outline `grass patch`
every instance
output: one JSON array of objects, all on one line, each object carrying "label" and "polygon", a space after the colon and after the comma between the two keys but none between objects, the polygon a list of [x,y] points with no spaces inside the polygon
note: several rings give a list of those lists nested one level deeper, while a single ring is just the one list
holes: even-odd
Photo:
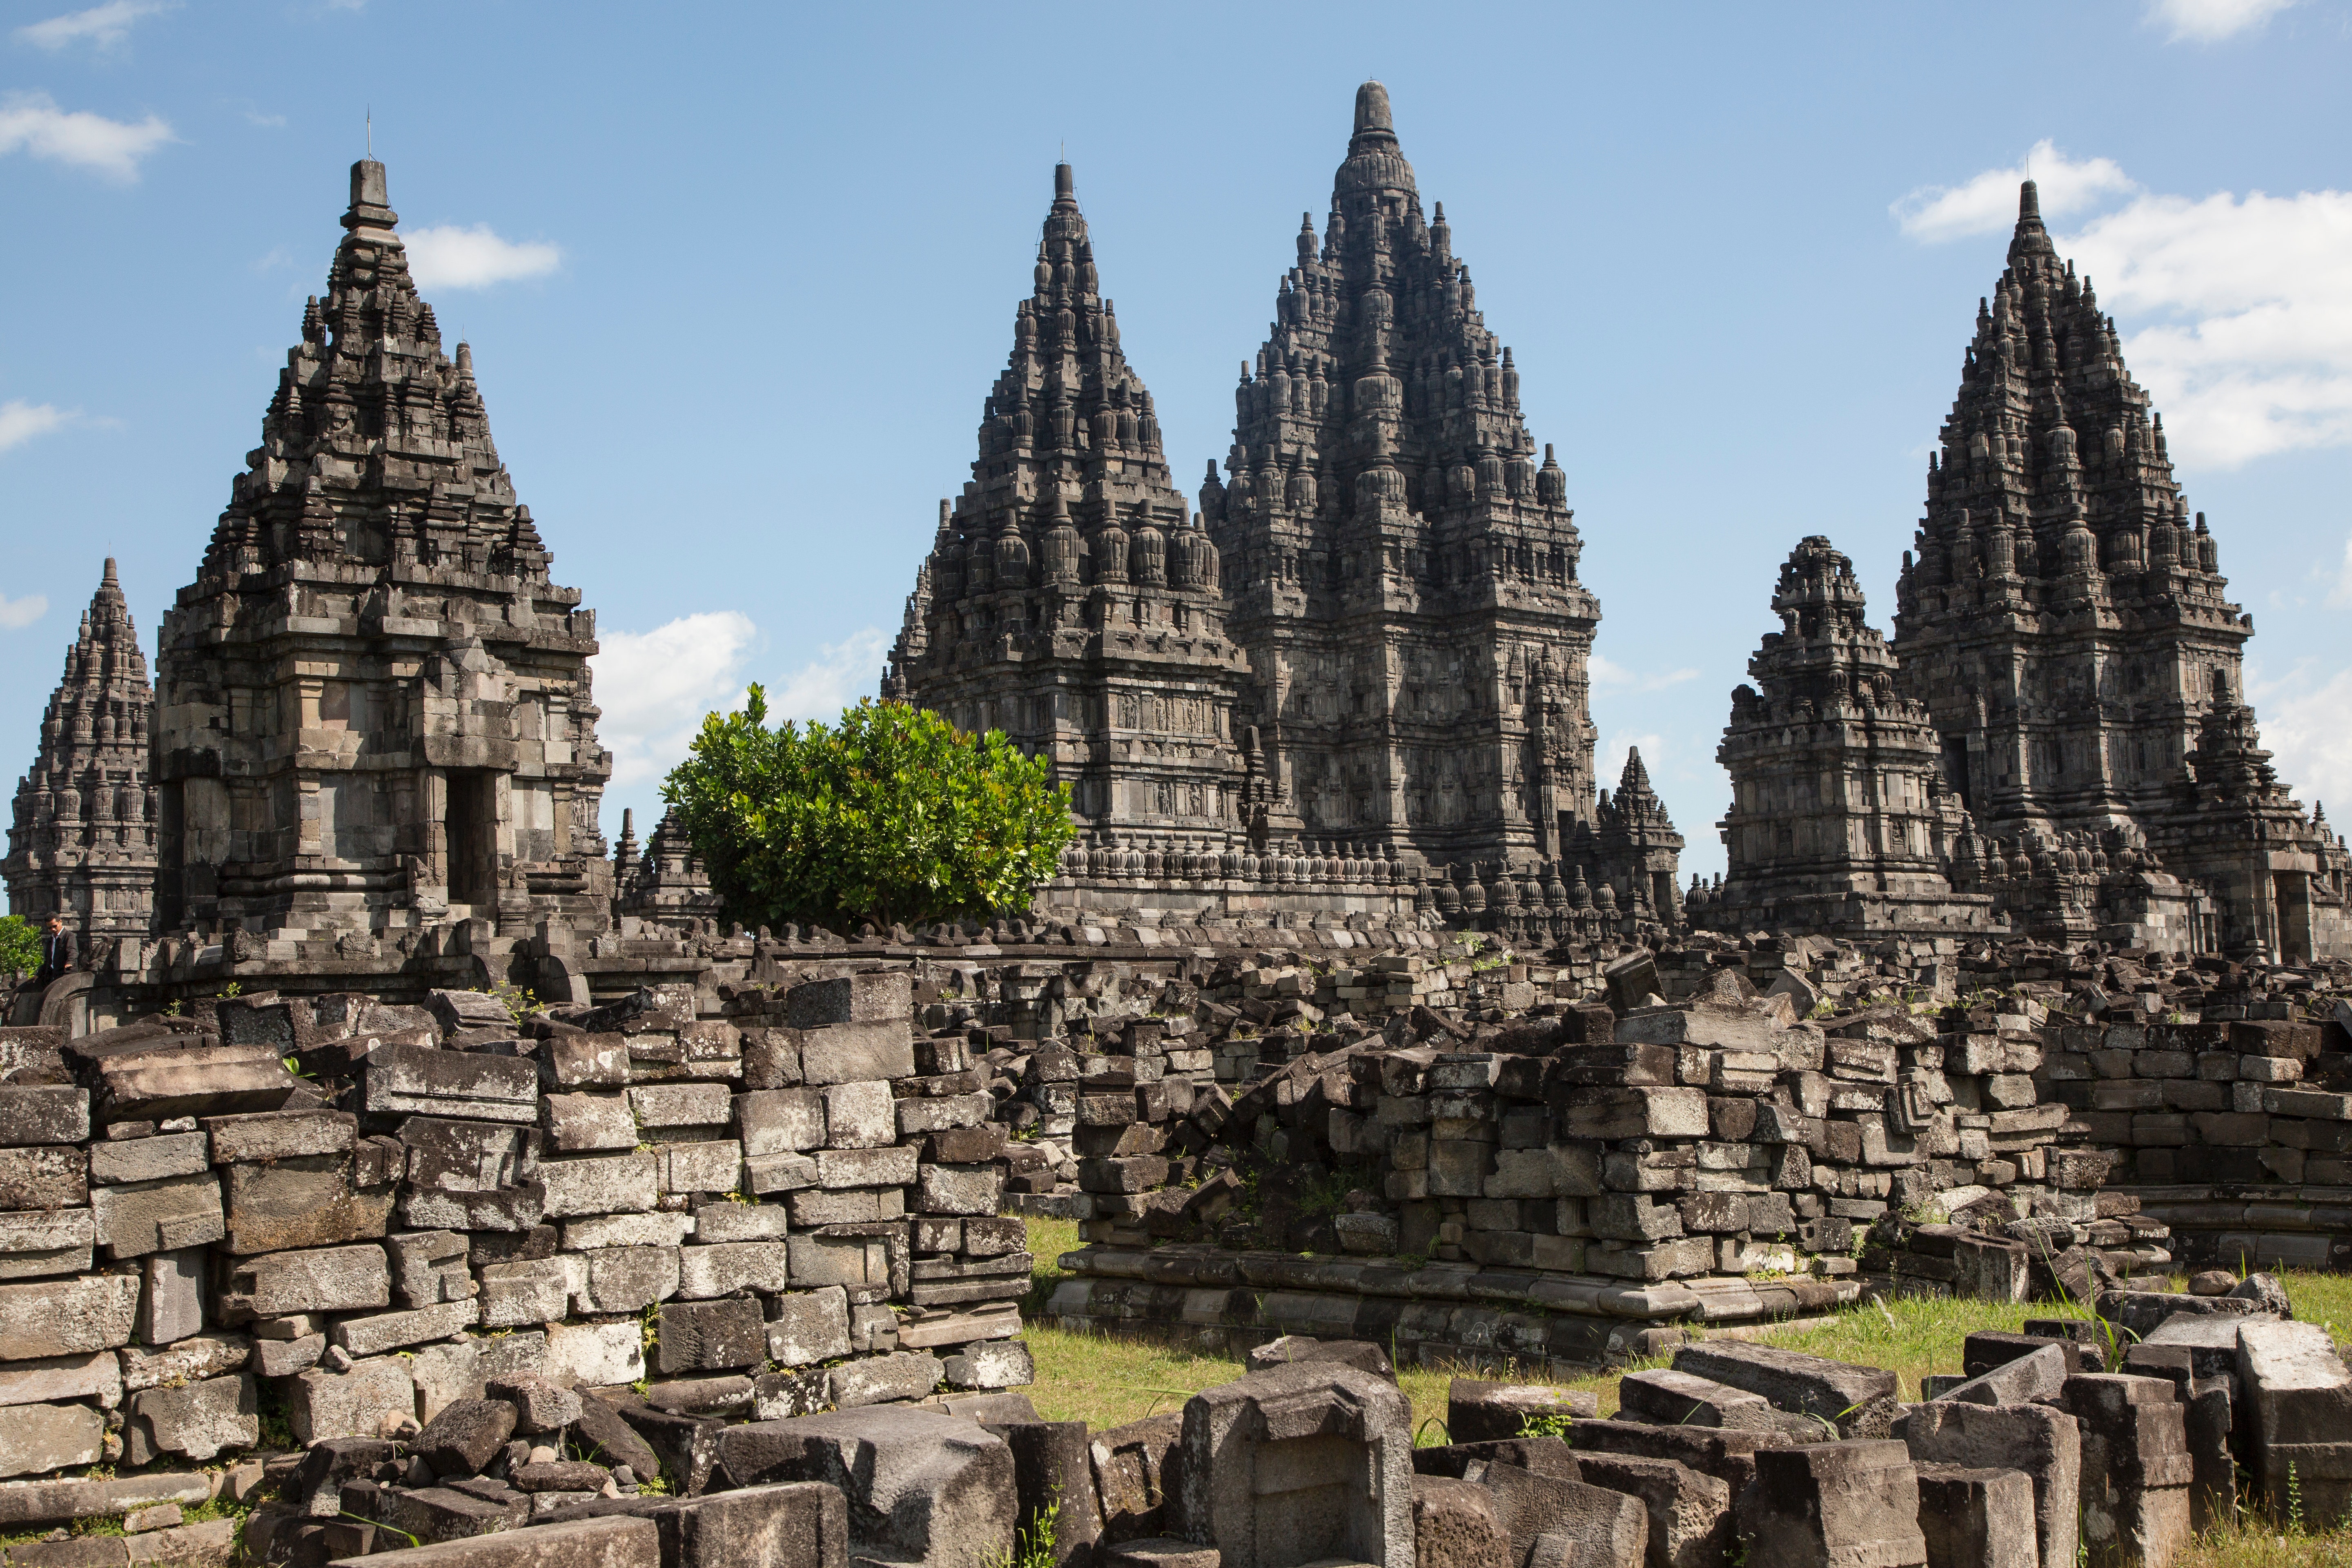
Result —
[{"label": "grass patch", "polygon": [[2173,1568],[2342,1568],[2352,1563],[2352,1533],[2338,1531],[2326,1533],[2289,1532],[2249,1518],[2242,1518],[2233,1526],[2214,1528],[2195,1538],[2189,1547],[2172,1559]]}]

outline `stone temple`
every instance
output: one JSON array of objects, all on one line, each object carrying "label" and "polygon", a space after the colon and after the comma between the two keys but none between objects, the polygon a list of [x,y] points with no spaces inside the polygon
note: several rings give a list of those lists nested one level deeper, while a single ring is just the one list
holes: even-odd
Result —
[{"label": "stone temple", "polygon": [[244,472],[237,475],[194,583],[181,590],[161,629],[153,744],[160,863],[155,917],[159,931],[229,926],[258,940],[342,942],[470,919],[513,936],[547,919],[599,931],[610,921],[611,876],[597,809],[611,760],[597,743],[587,658],[595,651],[593,615],[548,576],[551,558],[497,454],[466,344],[446,356],[433,313],[412,285],[380,163],[353,166],[350,205],[324,298],[312,297]]},{"label": "stone temple", "polygon": [[1321,237],[1307,219],[1277,293],[1272,334],[1242,370],[1234,440],[1222,478],[1212,463],[1194,521],[1170,485],[1148,395],[1123,358],[1066,168],[1059,170],[1031,299],[1020,307],[1013,355],[985,405],[979,458],[921,569],[884,691],[1052,752],[1087,833],[1042,900],[1052,905],[1219,913],[1442,913],[1558,924],[1572,915],[1651,928],[1679,923],[1675,859],[1683,842],[1633,758],[1613,802],[1597,788],[1587,668],[1600,603],[1578,577],[1579,541],[1560,468],[1525,428],[1513,356],[1486,326],[1440,205],[1427,221],[1381,86],[1366,83]]},{"label": "stone temple", "polygon": [[146,665],[112,561],[110,557],[43,721],[40,745],[34,766],[18,783],[5,861],[0,863],[13,912],[40,922],[60,914],[86,949],[99,940],[148,933],[157,856],[154,792],[149,782],[149,723],[152,695]]},{"label": "stone temple", "polygon": [[2160,419],[2123,363],[2116,323],[2052,243],[2027,181],[2005,270],[1979,312],[1956,401],[1929,464],[1927,514],[1902,564],[1893,644],[1864,626],[1849,564],[1821,539],[1800,544],[1774,601],[1785,625],[1750,664],[1765,689],[1739,689],[1721,752],[1737,794],[1723,826],[1730,868],[1721,888],[1693,889],[1693,919],[1725,931],[1787,921],[1852,934],[1883,929],[1978,930],[1986,900],[2001,927],[2054,942],[2102,941],[2171,953],[2212,952],[2272,961],[2352,956],[2344,846],[2279,783],[2240,694],[2252,618],[2225,597],[2214,537],[2175,481]]}]

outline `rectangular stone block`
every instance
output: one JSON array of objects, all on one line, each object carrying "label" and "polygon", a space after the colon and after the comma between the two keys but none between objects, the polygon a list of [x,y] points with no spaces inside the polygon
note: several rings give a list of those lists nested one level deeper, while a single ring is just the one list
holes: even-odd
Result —
[{"label": "rectangular stone block", "polygon": [[[591,1518],[451,1540],[341,1560],[333,1568],[662,1568],[666,1563],[656,1525],[648,1519],[617,1516]],[[709,1553],[690,1565],[682,1560],[674,1568],[719,1568],[721,1562],[742,1562],[714,1540]],[[788,1568],[761,1558],[745,1568]],[[836,1563],[822,1568],[841,1568]]]},{"label": "rectangular stone block", "polygon": [[562,1260],[551,1258],[483,1266],[478,1270],[482,1326],[491,1329],[524,1327],[559,1321],[568,1314],[572,1281],[572,1268]]},{"label": "rectangular stone block", "polygon": [[357,1117],[347,1113],[322,1110],[306,1110],[208,1118],[203,1124],[214,1163],[227,1163],[347,1153],[357,1142]]},{"label": "rectangular stone block", "polygon": [[87,1205],[89,1192],[88,1158],[80,1149],[68,1146],[0,1149],[0,1212],[61,1208]]},{"label": "rectangular stone block", "polygon": [[92,1265],[95,1233],[89,1208],[76,1208],[0,1212],[0,1279],[40,1278],[89,1271]]},{"label": "rectangular stone block", "polygon": [[1917,1522],[1925,1541],[1928,1568],[2037,1568],[2040,1557],[2033,1519],[2032,1484],[2022,1472],[2006,1468],[1976,1468],[1930,1464],[1917,1467],[1919,1506]]},{"label": "rectangular stone block", "polygon": [[688,1247],[680,1250],[678,1296],[688,1300],[727,1296],[739,1289],[750,1289],[766,1292],[781,1292],[796,1283],[791,1265],[790,1243],[760,1242]]},{"label": "rectangular stone block", "polygon": [[529,1230],[543,1218],[543,1192],[537,1180],[538,1160],[533,1130],[518,1125],[416,1115],[401,1124],[398,1142],[405,1150],[405,1185],[400,1199],[400,1218],[412,1228],[509,1232]]},{"label": "rectangular stone block", "polygon": [[919,1211],[929,1215],[993,1215],[1003,1197],[1003,1175],[1001,1168],[993,1165],[954,1165],[925,1163],[919,1167],[915,1204]]},{"label": "rectangular stone block", "polygon": [[665,1194],[727,1193],[741,1190],[742,1157],[740,1145],[732,1140],[682,1143],[657,1143],[651,1152],[656,1163],[660,1189]]},{"label": "rectangular stone block", "polygon": [[288,1422],[296,1442],[305,1446],[336,1437],[391,1437],[403,1422],[415,1419],[414,1383],[404,1363],[395,1356],[383,1356],[354,1363],[348,1372],[339,1373],[319,1368],[299,1373],[285,1385]]},{"label": "rectangular stone block", "polygon": [[545,1193],[543,1213],[549,1217],[649,1211],[656,1206],[660,1194],[656,1163],[651,1152],[635,1152],[624,1155],[550,1160],[541,1163],[538,1175]]},{"label": "rectangular stone block", "polygon": [[547,1344],[542,1372],[558,1384],[604,1387],[631,1384],[646,1377],[641,1331],[637,1323],[634,1321],[584,1324],[553,1323],[547,1328]]},{"label": "rectangular stone block", "polygon": [[479,1320],[479,1308],[475,1300],[467,1300],[426,1307],[341,1319],[329,1330],[331,1341],[357,1358],[443,1339],[474,1326]]},{"label": "rectangular stone block", "polygon": [[627,1091],[631,1110],[640,1126],[647,1128],[665,1128],[725,1125],[732,1116],[732,1097],[726,1084],[690,1082],[633,1085]]},{"label": "rectangular stone block", "polygon": [[121,1184],[203,1173],[211,1163],[206,1137],[200,1131],[116,1140],[101,1140],[89,1149],[89,1178],[93,1184]]},{"label": "rectangular stone block", "polygon": [[1682,1346],[1674,1355],[1673,1368],[1759,1394],[1780,1409],[1816,1416],[1833,1425],[1842,1436],[1869,1438],[1884,1436],[1893,1416],[1900,1385],[1893,1373],[1761,1345],[1726,1341]]},{"label": "rectangular stone block", "polygon": [[825,1149],[815,1153],[819,1184],[827,1188],[907,1185],[916,1181],[919,1153],[915,1147],[908,1145],[879,1148]]},{"label": "rectangular stone block", "polygon": [[385,1244],[398,1302],[404,1307],[424,1307],[470,1300],[477,1292],[468,1268],[469,1249],[466,1234],[455,1231],[438,1230],[399,1234],[387,1237]]},{"label": "rectangular stone block", "polygon": [[159,1250],[173,1250],[222,1240],[226,1234],[219,1181],[207,1170],[203,1173],[93,1189],[89,1196],[95,1237],[111,1258],[121,1259]]},{"label": "rectangular stone block", "polygon": [[541,1102],[541,1121],[553,1151],[563,1153],[631,1150],[640,1139],[626,1097],[615,1093],[549,1093]]},{"label": "rectangular stone block", "polygon": [[864,1080],[832,1084],[821,1090],[826,1108],[826,1146],[833,1149],[887,1147],[896,1142],[896,1115],[889,1083],[880,1081]]},{"label": "rectangular stone block", "polygon": [[1747,1568],[1820,1568],[1823,1564],[1844,1564],[1851,1568],[1925,1568],[1927,1545],[1918,1525],[1920,1504],[1915,1468],[1903,1443],[1866,1439],[1760,1450],[1756,1454],[1757,1481],[1737,1500],[1738,1533],[1748,1540]]},{"label": "rectangular stone block", "polygon": [[69,1085],[0,1084],[0,1146],[15,1147],[74,1144],[85,1142],[89,1136],[89,1095],[85,1089]]},{"label": "rectangular stone block", "polygon": [[0,1363],[0,1406],[90,1400],[106,1409],[118,1404],[123,1393],[119,1359],[109,1351]]},{"label": "rectangular stone block", "polygon": [[396,1190],[390,1184],[364,1191],[355,1186],[351,1153],[288,1156],[264,1163],[236,1163],[225,1166],[220,1180],[226,1201],[226,1252],[247,1254],[328,1246],[381,1237],[388,1228]]},{"label": "rectangular stone block", "polygon": [[904,969],[887,969],[802,983],[785,993],[784,1020],[787,1026],[801,1030],[839,1025],[911,1020],[912,1010],[911,975]]},{"label": "rectangular stone block", "polygon": [[853,1289],[890,1283],[889,1247],[883,1237],[872,1236],[801,1236],[788,1238],[789,1286],[801,1289],[837,1285]]},{"label": "rectangular stone block", "polygon": [[805,1089],[782,1089],[756,1091],[734,1097],[734,1118],[746,1156],[803,1152],[823,1147],[826,1130],[824,1099],[819,1090]]},{"label": "rectangular stone block", "polygon": [[583,1313],[636,1313],[677,1293],[680,1247],[645,1246],[606,1248],[578,1255],[585,1268],[572,1288],[573,1310]]},{"label": "rectangular stone block", "polygon": [[614,1034],[562,1035],[542,1043],[541,1055],[546,1072],[557,1089],[624,1088],[628,1084],[629,1052],[626,1037]]},{"label": "rectangular stone block", "polygon": [[0,1422],[0,1477],[35,1474],[96,1463],[104,1454],[104,1423],[98,1410],[86,1405],[34,1404],[14,1406]]},{"label": "rectangular stone block", "polygon": [[528,1059],[388,1044],[369,1056],[363,1076],[366,1110],[375,1116],[431,1115],[530,1125],[537,1121],[537,1068]]},{"label": "rectangular stone block", "polygon": [[807,1366],[849,1355],[852,1350],[846,1292],[839,1286],[785,1294],[778,1300],[778,1316],[766,1326],[768,1357],[786,1368]]},{"label": "rectangular stone block", "polygon": [[391,1301],[391,1278],[385,1253],[381,1246],[362,1245],[313,1250],[288,1252],[239,1259],[232,1266],[224,1309],[251,1317],[278,1317],[295,1313],[364,1311],[387,1307]]}]

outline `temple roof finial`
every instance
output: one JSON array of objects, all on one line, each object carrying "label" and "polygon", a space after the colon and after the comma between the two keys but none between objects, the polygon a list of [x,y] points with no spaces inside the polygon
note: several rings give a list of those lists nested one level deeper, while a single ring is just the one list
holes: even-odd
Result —
[{"label": "temple roof finial", "polygon": [[2021,185],[2019,220],[2021,224],[2030,221],[2038,223],[2041,219],[2038,199],[2038,188],[2035,181],[2029,179],[2022,182]]},{"label": "temple roof finial", "polygon": [[1393,131],[1390,102],[1385,86],[1377,80],[1368,80],[1359,88],[1355,104],[1353,130],[1360,133],[1368,131]]}]

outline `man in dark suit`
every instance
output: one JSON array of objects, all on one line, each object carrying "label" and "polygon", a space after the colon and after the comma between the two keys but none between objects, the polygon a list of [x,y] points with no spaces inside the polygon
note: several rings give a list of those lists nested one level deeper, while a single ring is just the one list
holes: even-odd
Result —
[{"label": "man in dark suit", "polygon": [[74,966],[75,939],[60,916],[52,914],[41,940],[41,963],[35,984],[44,986],[70,972]]}]

